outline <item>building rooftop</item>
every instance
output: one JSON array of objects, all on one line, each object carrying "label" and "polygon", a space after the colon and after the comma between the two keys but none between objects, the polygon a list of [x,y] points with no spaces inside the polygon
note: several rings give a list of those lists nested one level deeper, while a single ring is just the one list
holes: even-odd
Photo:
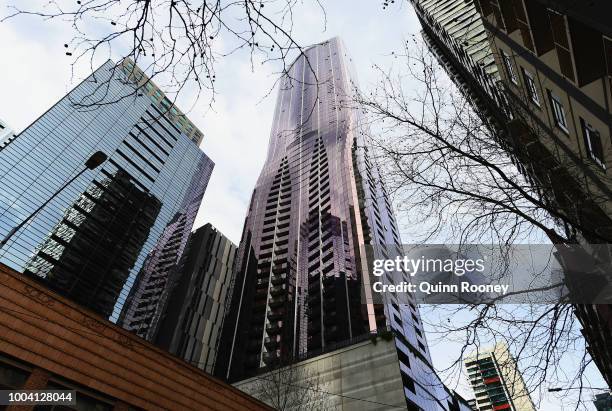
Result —
[{"label": "building rooftop", "polygon": [[202,142],[203,134],[188,118],[165,94],[131,59],[125,58],[121,63],[121,67],[128,78],[135,82],[160,110],[172,124],[176,126],[180,131],[190,138],[194,143],[198,145]]}]

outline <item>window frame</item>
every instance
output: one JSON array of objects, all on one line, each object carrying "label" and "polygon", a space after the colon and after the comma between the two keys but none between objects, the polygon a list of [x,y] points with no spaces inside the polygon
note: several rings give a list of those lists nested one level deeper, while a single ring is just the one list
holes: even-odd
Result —
[{"label": "window frame", "polygon": [[568,126],[567,117],[563,104],[560,97],[550,90],[548,90],[548,94],[554,120],[556,126],[562,130],[567,134],[569,134],[569,130]]},{"label": "window frame", "polygon": [[603,143],[601,138],[601,134],[593,125],[589,123],[581,117],[580,120],[585,146],[588,158],[598,165],[603,171],[607,170],[605,159],[606,158],[599,158],[593,148],[594,145],[591,137],[594,137],[598,139],[601,150],[602,157],[604,152],[603,147]]},{"label": "window frame", "polygon": [[522,72],[526,90],[532,103],[533,103],[539,108],[541,108],[541,102],[539,92],[536,84],[535,77],[527,70],[523,67],[521,67]]},{"label": "window frame", "polygon": [[514,68],[511,56],[508,54],[502,49],[500,49],[501,56],[503,64],[506,70],[506,73],[513,84],[517,85],[519,84],[519,80]]}]

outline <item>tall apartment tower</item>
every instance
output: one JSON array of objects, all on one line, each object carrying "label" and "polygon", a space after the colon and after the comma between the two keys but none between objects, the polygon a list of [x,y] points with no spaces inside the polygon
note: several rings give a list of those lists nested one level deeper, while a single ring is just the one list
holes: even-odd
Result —
[{"label": "tall apartment tower", "polygon": [[150,253],[158,248],[167,227],[183,215],[188,236],[195,216],[190,210],[198,207],[214,164],[198,147],[202,136],[150,80],[128,60],[121,63],[106,62],[21,133],[0,147],[0,238],[28,216],[82,169],[92,152],[103,151],[109,159],[94,171],[87,171],[64,189],[24,226],[0,250],[0,261],[18,271],[28,274],[101,315],[116,320],[131,287]]},{"label": "tall apartment tower", "polygon": [[293,64],[281,81],[266,161],[251,198],[237,257],[231,309],[225,320],[219,363],[225,364],[216,372],[231,381],[240,381],[273,367],[327,353],[388,328],[394,332],[399,361],[398,374],[409,409],[440,410],[459,409],[433,370],[417,307],[412,302],[401,305],[393,296],[387,304],[373,302],[369,271],[372,258],[387,258],[401,252],[401,243],[392,208],[379,176],[377,166],[369,157],[364,144],[368,131],[360,118],[359,110],[349,107],[355,85],[351,73],[350,60],[340,39],[334,38],[308,48]]},{"label": "tall apartment tower", "polygon": [[496,344],[493,349],[481,351],[465,358],[464,362],[467,370],[471,385],[475,394],[475,404],[478,411],[498,410],[519,411],[536,411],[520,372],[517,367],[516,363],[505,344]]},{"label": "tall apartment tower", "polygon": [[[580,245],[575,252],[557,254],[566,273],[573,269],[573,261],[593,259],[595,266],[608,267],[612,264],[612,249],[604,244],[612,244],[612,183],[607,174],[612,162],[612,25],[608,17],[612,12],[612,5],[608,2],[591,2],[583,8],[567,0],[477,0],[470,2],[455,0],[411,0],[423,28],[424,37],[455,82],[470,95],[475,107],[484,114],[497,134],[507,139],[506,149],[521,171],[528,177],[547,204],[577,223],[573,225],[562,223],[568,237]],[[612,385],[612,311],[609,304],[576,304],[576,315],[581,322],[591,355],[609,385]],[[487,62],[483,68],[491,66],[484,79],[474,55]],[[492,81],[500,98],[489,98]],[[606,279],[606,268],[592,273]],[[482,34],[473,42],[472,35],[477,32]],[[475,54],[470,52],[476,48],[482,50]]]},{"label": "tall apartment tower", "polygon": [[157,345],[182,358],[193,365],[212,374],[221,332],[221,328],[228,304],[232,276],[237,247],[211,224],[207,224],[192,233],[176,276],[170,288],[169,297],[165,305],[154,340]]}]

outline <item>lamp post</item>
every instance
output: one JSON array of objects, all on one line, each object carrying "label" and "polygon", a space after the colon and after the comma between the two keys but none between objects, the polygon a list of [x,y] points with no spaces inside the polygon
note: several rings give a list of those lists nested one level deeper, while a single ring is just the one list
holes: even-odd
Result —
[{"label": "lamp post", "polygon": [[85,163],[85,167],[76,175],[68,181],[23,221],[18,225],[11,229],[7,234],[0,242],[0,249],[4,246],[17,231],[21,228],[33,217],[53,199],[69,185],[79,177],[86,171],[95,169],[107,160],[107,155],[101,151],[97,151],[89,157]]}]

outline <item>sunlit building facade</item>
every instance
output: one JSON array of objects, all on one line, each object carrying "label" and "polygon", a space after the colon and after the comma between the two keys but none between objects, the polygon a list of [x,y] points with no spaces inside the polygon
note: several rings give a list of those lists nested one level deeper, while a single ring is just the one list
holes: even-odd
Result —
[{"label": "sunlit building facade", "polygon": [[467,357],[464,361],[470,382],[475,394],[475,406],[478,411],[498,410],[517,411],[537,411],[515,361],[505,344],[500,343],[489,349],[483,349]]},{"label": "sunlit building facade", "polygon": [[[0,147],[0,237],[3,237],[61,188],[59,193],[0,249],[0,261],[19,272],[25,272],[106,317],[116,320],[138,273],[142,270],[148,255],[157,248],[169,224],[185,213],[184,224],[188,236],[196,214],[190,210],[198,207],[214,164],[198,147],[199,139],[185,134],[178,119],[173,120],[160,105],[159,100],[137,90],[128,66],[108,61],[78,85],[21,133]],[[85,161],[96,151],[103,151],[109,159],[93,171],[88,170],[62,190],[63,185],[83,169]]]}]

